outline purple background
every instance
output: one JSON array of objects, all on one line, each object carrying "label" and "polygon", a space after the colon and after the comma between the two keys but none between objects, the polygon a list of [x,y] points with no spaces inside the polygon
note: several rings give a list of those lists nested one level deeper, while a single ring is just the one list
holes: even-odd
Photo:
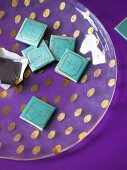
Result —
[{"label": "purple background", "polygon": [[125,49],[125,44],[127,47],[127,42],[118,35],[113,29],[120,21],[126,17],[125,10],[126,12],[126,7],[125,0],[116,0],[118,1],[112,0],[102,1],[98,0],[94,0],[88,1],[90,0],[80,0],[83,4],[89,8],[100,20],[102,22],[109,33],[114,44],[116,50],[118,63],[118,79],[117,86],[114,98],[110,107],[107,113],[104,118],[94,131],[88,136],[85,142],[83,141],[79,144],[71,149],[57,156],[41,160],[35,161],[25,162],[13,161],[0,159],[0,169],[36,169],[52,170],[73,169],[77,169],[81,170],[84,169],[91,170],[95,169],[100,170],[118,170],[123,169],[121,170],[127,169],[127,155],[126,157],[127,149],[127,145],[125,129],[127,128],[126,117],[126,109],[125,105],[126,101],[126,88],[127,80],[126,75],[127,67],[125,66],[127,62],[125,54],[126,54]]}]

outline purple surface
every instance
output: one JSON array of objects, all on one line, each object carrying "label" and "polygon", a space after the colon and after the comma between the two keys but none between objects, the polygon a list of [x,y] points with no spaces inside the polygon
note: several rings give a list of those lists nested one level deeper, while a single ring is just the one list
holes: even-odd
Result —
[{"label": "purple surface", "polygon": [[[116,92],[112,103],[108,111],[103,120],[99,125],[90,135],[86,140],[85,144],[82,142],[73,148],[66,152],[60,155],[53,158],[50,158],[33,162],[18,162],[12,161],[0,160],[1,169],[11,169],[10,166],[13,169],[21,169],[19,168],[26,169],[35,169],[35,167],[39,169],[70,169],[73,167],[73,169],[90,169],[88,170],[97,169],[113,169],[117,170],[122,169],[127,169],[126,156],[127,149],[125,128],[127,128],[126,119],[126,110],[125,106],[126,96],[126,78],[124,75],[126,72],[126,67],[124,66],[126,63],[126,58],[124,58],[125,51],[127,43],[113,30],[114,26],[124,18],[126,17],[125,13],[126,9],[125,2],[119,1],[116,2],[114,1],[111,2],[107,0],[106,2],[101,2],[98,0],[95,2],[84,1],[84,5],[86,6],[97,16],[107,29],[114,43],[115,48],[117,53],[118,67],[118,82]],[[116,9],[117,6],[117,10],[112,10],[113,8]],[[72,164],[73,160],[73,165]]]}]

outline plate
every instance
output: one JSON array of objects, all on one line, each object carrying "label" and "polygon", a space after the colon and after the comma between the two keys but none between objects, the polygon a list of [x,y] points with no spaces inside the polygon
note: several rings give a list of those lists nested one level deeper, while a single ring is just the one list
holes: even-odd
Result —
[{"label": "plate", "polygon": [[[48,44],[51,34],[73,36],[77,38],[76,52],[89,59],[90,63],[80,82],[78,83],[73,82],[54,72],[54,70],[56,63],[36,72],[38,73],[31,73],[29,68],[25,71],[24,80],[19,86],[11,88],[6,91],[0,90],[0,158],[23,160],[33,160],[48,157],[62,152],[77,144],[82,140],[86,138],[90,133],[98,124],[105,114],[111,102],[115,90],[117,73],[117,68],[115,52],[112,42],[106,30],[100,22],[91,11],[75,0],[52,0],[27,0],[23,1],[13,0],[9,2],[0,0],[0,10],[5,11],[0,13],[0,27],[1,31],[0,40],[0,46],[6,48],[7,50],[15,52],[21,55],[21,51],[28,46],[15,40],[15,37],[23,22],[26,17],[31,17],[31,18],[49,25],[48,30],[44,38]],[[32,96],[35,96],[55,106],[58,109],[42,133],[38,131],[38,130],[18,118]]]}]

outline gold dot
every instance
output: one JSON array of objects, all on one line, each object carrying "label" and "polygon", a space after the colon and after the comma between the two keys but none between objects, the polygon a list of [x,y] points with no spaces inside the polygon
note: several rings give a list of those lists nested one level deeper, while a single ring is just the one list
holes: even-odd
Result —
[{"label": "gold dot", "polygon": [[94,73],[94,77],[96,77],[96,78],[100,76],[102,71],[100,70],[102,69],[96,69]]},{"label": "gold dot", "polygon": [[4,10],[0,10],[0,18],[3,18],[5,14]]},{"label": "gold dot", "polygon": [[17,147],[16,152],[17,154],[21,154],[24,150],[24,145],[21,145]]},{"label": "gold dot", "polygon": [[34,20],[36,18],[36,14],[37,13],[33,12],[29,15],[29,18]]},{"label": "gold dot", "polygon": [[75,22],[77,18],[77,15],[73,15],[71,18],[71,22]]},{"label": "gold dot", "polygon": [[46,0],[39,0],[40,3],[42,3]]},{"label": "gold dot", "polygon": [[109,67],[111,68],[115,66],[116,64],[116,60],[111,60],[109,63]]},{"label": "gold dot", "polygon": [[115,85],[116,84],[116,80],[114,79],[110,79],[108,83],[108,86],[111,87]]},{"label": "gold dot", "polygon": [[14,29],[12,29],[10,33],[10,38],[14,38],[17,34],[17,31]]},{"label": "gold dot", "polygon": [[31,135],[31,139],[36,139],[39,135],[40,131],[39,133],[39,130],[34,130]]},{"label": "gold dot", "polygon": [[8,131],[13,131],[15,129],[16,125],[16,124],[17,123],[13,122],[9,124],[11,125],[8,126]]},{"label": "gold dot", "polygon": [[83,132],[79,134],[79,140],[83,140],[87,135],[87,133],[85,132]]},{"label": "gold dot", "polygon": [[73,33],[73,37],[76,38],[80,35],[80,31],[78,30],[77,30]]},{"label": "gold dot", "polygon": [[103,100],[101,104],[102,109],[103,108],[107,108],[109,105],[109,100],[105,99],[107,100]]},{"label": "gold dot", "polygon": [[83,111],[83,109],[82,108],[78,108],[74,113],[75,116],[77,117],[81,115]]},{"label": "gold dot", "polygon": [[21,15],[16,15],[14,20],[15,20],[16,25],[17,24],[20,23],[21,19]]},{"label": "gold dot", "polygon": [[24,73],[24,78],[29,78],[31,74],[31,70],[29,69],[27,69]]},{"label": "gold dot", "polygon": [[70,102],[72,102],[72,103],[76,101],[78,99],[78,95],[79,94],[75,93],[71,95],[73,96],[70,97]]},{"label": "gold dot", "polygon": [[48,101],[47,97],[44,96],[40,99],[44,102],[48,102]]},{"label": "gold dot", "polygon": [[18,4],[18,0],[12,0],[12,7],[16,7]]},{"label": "gold dot", "polygon": [[46,9],[43,13],[43,17],[45,17],[45,18],[49,16],[50,14],[50,9]]},{"label": "gold dot", "polygon": [[6,98],[8,94],[7,91],[6,92],[5,90],[0,93],[0,98],[4,99],[5,98]]},{"label": "gold dot", "polygon": [[36,155],[40,152],[41,148],[40,146],[35,146],[32,151],[33,155]]},{"label": "gold dot", "polygon": [[99,45],[100,41],[101,40],[97,39],[96,40],[97,47]]},{"label": "gold dot", "polygon": [[21,93],[23,90],[23,85],[20,85],[16,86],[16,93]]},{"label": "gold dot", "polygon": [[29,6],[30,4],[30,0],[24,0],[24,4],[25,6]]},{"label": "gold dot", "polygon": [[55,137],[56,133],[54,130],[52,131],[50,131],[49,135],[48,133],[48,138],[51,139]]},{"label": "gold dot", "polygon": [[3,31],[2,32],[2,28],[0,28],[0,35],[2,35]]},{"label": "gold dot", "polygon": [[19,49],[19,45],[20,44],[17,43],[13,44],[12,49],[13,52],[17,51]]},{"label": "gold dot", "polygon": [[20,112],[23,112],[24,108],[25,110],[26,104],[22,104],[20,108]]},{"label": "gold dot", "polygon": [[63,111],[62,113],[61,113],[57,116],[57,120],[60,121],[64,120],[66,115],[65,114]]},{"label": "gold dot", "polygon": [[40,74],[44,73],[44,71],[46,70],[42,69],[37,72]]},{"label": "gold dot", "polygon": [[89,89],[87,93],[87,97],[92,97],[94,95],[95,91],[95,90],[96,89],[92,88],[90,89]]},{"label": "gold dot", "polygon": [[2,146],[2,142],[0,142],[0,149]]},{"label": "gold dot", "polygon": [[38,87],[39,88],[37,84],[35,84],[31,86],[31,92],[33,92],[33,93],[38,91]]},{"label": "gold dot", "polygon": [[61,96],[56,96],[54,99],[54,103],[56,104],[60,102],[61,98]]},{"label": "gold dot", "polygon": [[60,153],[62,148],[61,145],[56,145],[53,149],[53,153],[56,154]]},{"label": "gold dot", "polygon": [[62,34],[63,37],[67,37],[67,35],[66,34]]},{"label": "gold dot", "polygon": [[80,81],[83,85],[87,80],[88,78],[87,74],[84,74],[81,79]]},{"label": "gold dot", "polygon": [[54,30],[55,30],[59,29],[60,25],[60,21],[55,21],[54,25],[53,26]]},{"label": "gold dot", "polygon": [[48,78],[45,82],[45,86],[50,86],[51,85],[53,80],[50,78]]},{"label": "gold dot", "polygon": [[66,5],[65,2],[62,2],[59,7],[60,10],[64,10]]},{"label": "gold dot", "polygon": [[90,13],[91,12],[87,11],[83,14],[84,19],[87,19],[89,17]]},{"label": "gold dot", "polygon": [[3,108],[2,113],[4,115],[8,115],[10,111],[10,107],[8,106],[7,106]]},{"label": "gold dot", "polygon": [[46,39],[45,42],[48,46],[49,42],[48,39],[47,41]]},{"label": "gold dot", "polygon": [[68,127],[65,132],[66,135],[70,135],[72,133],[73,129],[73,127]]},{"label": "gold dot", "polygon": [[92,28],[91,26],[88,30],[88,34],[90,35],[93,34],[94,30],[93,26]]},{"label": "gold dot", "polygon": [[90,115],[85,116],[84,119],[85,124],[86,123],[90,122],[90,121],[92,117],[92,115],[88,114]]},{"label": "gold dot", "polygon": [[16,134],[13,139],[14,142],[16,142],[20,141],[22,136],[20,135],[22,134]]},{"label": "gold dot", "polygon": [[64,79],[64,81],[62,83],[63,87],[67,87],[70,82],[70,80],[68,79]]}]

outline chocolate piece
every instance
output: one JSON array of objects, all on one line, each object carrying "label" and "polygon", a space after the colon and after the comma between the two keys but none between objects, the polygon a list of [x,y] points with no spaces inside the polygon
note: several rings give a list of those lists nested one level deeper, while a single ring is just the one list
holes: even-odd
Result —
[{"label": "chocolate piece", "polygon": [[79,81],[79,80],[81,76],[84,72],[88,64],[88,60],[85,58],[75,53],[68,49],[67,49],[64,54],[60,61],[59,62],[55,69],[56,72],[62,75],[63,75],[68,78],[76,82]]},{"label": "chocolate piece", "polygon": [[20,116],[20,118],[27,122],[28,123],[34,126],[40,130],[44,130],[43,129],[46,125],[51,117],[55,111],[55,107],[52,106],[33,96],[30,100],[29,102]]}]

